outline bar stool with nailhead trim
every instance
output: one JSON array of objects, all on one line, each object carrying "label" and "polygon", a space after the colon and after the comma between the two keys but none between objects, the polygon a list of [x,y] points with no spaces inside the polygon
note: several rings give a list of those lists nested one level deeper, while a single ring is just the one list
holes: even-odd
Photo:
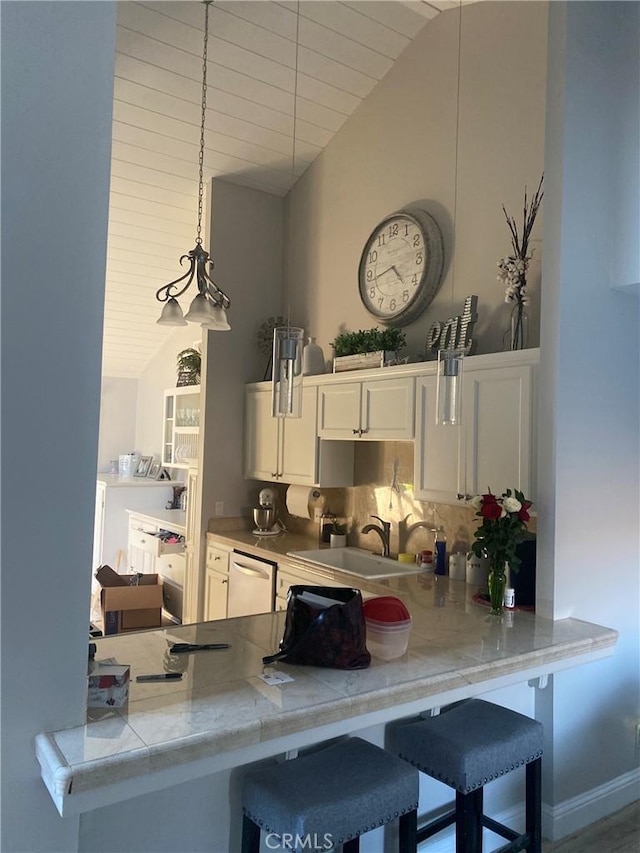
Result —
[{"label": "bar stool with nailhead trim", "polygon": [[399,853],[415,853],[419,780],[419,772],[402,760],[369,742],[353,737],[320,750],[280,764],[248,773],[243,780],[242,802],[243,810],[242,853],[259,853],[261,830],[292,841],[292,849],[325,850],[329,839],[334,845],[343,844],[343,853],[358,853],[360,835],[398,819],[399,823]]},{"label": "bar stool with nailhead trim", "polygon": [[[395,752],[422,772],[456,789],[456,802],[453,810],[419,828],[417,832],[418,844],[455,822],[456,828],[456,853],[482,853],[482,828],[486,827],[509,841],[499,853],[522,851],[541,853],[541,759],[543,747],[543,728],[540,723],[520,714],[485,701],[473,699],[462,703],[436,716],[396,727],[392,735]],[[520,767],[526,766],[526,830],[521,834],[483,814],[483,787],[488,783]]]}]

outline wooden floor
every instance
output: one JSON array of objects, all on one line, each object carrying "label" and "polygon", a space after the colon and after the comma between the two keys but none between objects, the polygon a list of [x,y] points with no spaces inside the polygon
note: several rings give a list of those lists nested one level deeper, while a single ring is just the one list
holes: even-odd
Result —
[{"label": "wooden floor", "polygon": [[640,853],[640,799],[616,813],[594,824],[575,834],[556,842],[543,842],[543,853]]}]

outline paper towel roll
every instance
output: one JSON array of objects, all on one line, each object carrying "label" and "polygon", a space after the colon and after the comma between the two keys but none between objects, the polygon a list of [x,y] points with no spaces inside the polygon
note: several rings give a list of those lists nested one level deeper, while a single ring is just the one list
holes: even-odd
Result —
[{"label": "paper towel roll", "polygon": [[288,513],[292,516],[311,519],[313,516],[313,505],[320,497],[320,490],[297,485],[292,485],[287,488],[286,497],[286,504]]}]

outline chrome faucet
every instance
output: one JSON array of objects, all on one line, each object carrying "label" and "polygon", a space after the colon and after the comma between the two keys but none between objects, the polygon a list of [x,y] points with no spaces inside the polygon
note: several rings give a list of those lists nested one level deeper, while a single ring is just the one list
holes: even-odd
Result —
[{"label": "chrome faucet", "polygon": [[405,547],[411,535],[416,529],[420,528],[424,528],[432,533],[436,532],[437,528],[433,526],[434,522],[419,521],[406,528]]},{"label": "chrome faucet", "polygon": [[379,536],[382,542],[382,557],[390,557],[390,541],[391,523],[384,521],[378,516],[372,515],[371,517],[380,521],[381,526],[369,523],[362,528],[361,533],[364,534],[371,532],[376,532]]}]

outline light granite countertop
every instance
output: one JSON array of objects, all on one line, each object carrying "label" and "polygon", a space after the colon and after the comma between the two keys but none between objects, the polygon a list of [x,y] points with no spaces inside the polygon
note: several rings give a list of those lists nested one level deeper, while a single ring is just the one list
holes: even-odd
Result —
[{"label": "light granite countertop", "polygon": [[[81,812],[253,761],[329,737],[353,732],[501,687],[520,683],[613,654],[617,634],[614,630],[574,619],[551,621],[521,610],[491,617],[486,606],[472,602],[473,589],[462,582],[420,574],[394,579],[379,589],[402,596],[414,620],[408,650],[402,658],[387,662],[373,659],[369,669],[348,671],[277,664],[294,679],[272,687],[259,678],[264,672],[262,657],[278,648],[285,618],[282,612],[99,638],[97,660],[111,658],[131,666],[131,685],[128,706],[118,710],[93,711],[86,725],[36,736],[36,753],[45,783],[61,815]],[[230,643],[230,649],[171,656],[168,646],[177,641]],[[182,671],[183,680],[136,684],[136,674]]]}]

